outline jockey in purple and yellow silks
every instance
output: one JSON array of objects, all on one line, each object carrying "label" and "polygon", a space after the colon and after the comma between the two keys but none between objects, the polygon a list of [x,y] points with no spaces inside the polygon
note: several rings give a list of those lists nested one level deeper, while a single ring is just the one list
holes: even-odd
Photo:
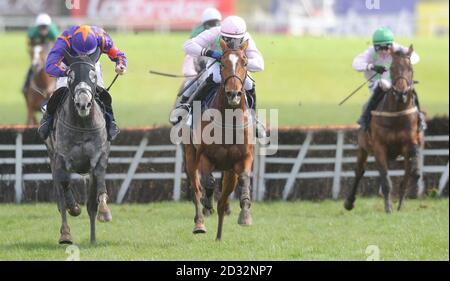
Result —
[{"label": "jockey in purple and yellow silks", "polygon": [[[64,97],[67,89],[67,77],[68,69],[64,59],[64,51],[69,52],[72,56],[87,55],[94,53],[97,48],[101,49],[102,53],[107,54],[111,61],[116,63],[115,71],[119,74],[124,74],[126,70],[126,57],[124,53],[114,46],[112,39],[104,30],[98,27],[85,25],[73,26],[63,32],[58,38],[54,46],[47,57],[46,68],[46,72],[52,76],[57,77],[56,90],[48,102],[46,111],[38,129],[39,134],[43,139],[47,138],[52,127],[53,120],[53,116],[56,112],[58,106]],[[100,62],[95,62],[95,66],[97,74],[97,83],[98,87],[97,92],[97,101],[101,103],[105,110],[105,117],[107,124],[108,139],[113,141],[120,131],[115,122],[113,114],[111,97],[104,87],[101,70]]]}]

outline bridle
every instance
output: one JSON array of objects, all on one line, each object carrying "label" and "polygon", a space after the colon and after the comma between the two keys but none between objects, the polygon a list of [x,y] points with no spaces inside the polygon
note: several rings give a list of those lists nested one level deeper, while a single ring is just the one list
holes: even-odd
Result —
[{"label": "bridle", "polygon": [[[84,90],[90,93],[90,101],[91,103],[94,98],[95,93],[96,95],[96,89],[95,91],[96,83],[98,81],[92,81],[90,82],[94,83],[94,89],[93,89],[84,81],[80,81],[75,87],[73,93],[71,90],[71,99],[75,101],[76,94],[74,93]],[[78,61],[73,63],[69,66],[72,66],[78,64],[85,64],[91,67],[90,71],[94,71],[95,74],[95,67],[92,63],[84,61]]]},{"label": "bridle", "polygon": [[[245,88],[245,81],[248,75],[247,71],[245,71],[245,76],[243,79],[238,76],[235,74],[233,74],[228,76],[222,81],[221,86],[223,88],[225,88],[225,86],[228,81],[229,80],[233,78],[237,79],[240,82],[241,86],[240,92],[244,93],[245,91],[244,86]],[[222,75],[224,66],[221,62],[220,67],[220,72],[222,78]],[[223,54],[225,55],[229,52],[227,52]],[[232,51],[234,50],[229,50]]]},{"label": "bridle", "polygon": [[[411,77],[409,78],[403,75],[400,75],[394,79],[392,85],[392,92],[394,95],[396,94],[401,96],[402,100],[405,100],[407,94],[414,89],[414,81],[411,74]],[[400,91],[396,86],[397,82],[399,81],[402,80],[406,81],[407,85],[407,87],[404,91]]]}]

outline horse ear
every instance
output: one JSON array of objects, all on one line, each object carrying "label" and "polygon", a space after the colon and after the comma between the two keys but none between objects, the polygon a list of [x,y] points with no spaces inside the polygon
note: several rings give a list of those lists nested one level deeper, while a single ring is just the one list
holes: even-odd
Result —
[{"label": "horse ear", "polygon": [[97,48],[94,53],[90,54],[89,57],[93,63],[96,63],[99,59],[101,55],[101,51],[100,48]]},{"label": "horse ear", "polygon": [[225,41],[221,38],[220,39],[220,45],[223,52],[224,52],[229,49],[228,48],[228,47]]},{"label": "horse ear", "polygon": [[409,57],[411,56],[414,51],[414,50],[412,43],[409,47],[407,54]]},{"label": "horse ear", "polygon": [[68,64],[69,67],[74,61],[75,63],[75,57],[74,57],[66,50],[64,50],[64,54],[63,55],[65,60]]},{"label": "horse ear", "polygon": [[248,39],[245,41],[244,42],[241,47],[240,47],[242,51],[246,51],[247,47],[248,49],[249,43],[249,39]]}]

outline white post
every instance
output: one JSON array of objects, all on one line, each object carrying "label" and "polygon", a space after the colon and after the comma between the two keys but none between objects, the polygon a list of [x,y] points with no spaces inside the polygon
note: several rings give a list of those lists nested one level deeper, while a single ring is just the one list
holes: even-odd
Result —
[{"label": "white post", "polygon": [[344,132],[340,130],[337,134],[337,141],[336,154],[335,167],[333,181],[332,192],[332,196],[333,200],[338,198],[341,186],[340,184],[342,165],[343,150],[344,140]]},{"label": "white post", "polygon": [[19,132],[16,138],[15,159],[16,160],[15,165],[15,201],[16,203],[20,203],[22,199],[23,186],[22,185],[23,181],[22,176],[22,158],[23,154],[22,147],[22,134],[20,133]]},{"label": "white post", "polygon": [[419,149],[418,162],[420,177],[418,183],[418,189],[417,194],[419,197],[423,195],[425,188],[425,187],[423,179],[423,175],[424,159],[423,147],[422,147]]},{"label": "white post", "polygon": [[254,146],[254,157],[252,173],[252,186],[251,184],[252,192],[252,201],[256,201],[258,197],[259,183],[258,179],[259,177],[259,162],[260,158],[259,153],[259,145],[257,142]]},{"label": "white post", "polygon": [[141,142],[136,152],[132,162],[131,163],[125,179],[123,182],[119,191],[116,203],[121,204],[125,196],[136,170],[143,155],[148,142],[148,141],[147,137],[144,137]]},{"label": "white post", "polygon": [[448,162],[444,171],[440,178],[439,185],[439,195],[441,195],[448,181],[449,177],[449,162]]},{"label": "white post", "polygon": [[265,184],[265,157],[266,159],[265,153],[260,156],[259,165],[258,182],[259,186],[258,191],[258,195],[257,200],[259,201],[263,201],[264,199],[266,189]]},{"label": "white post", "polygon": [[310,143],[311,142],[313,133],[312,132],[308,132],[306,137],[302,145],[298,154],[295,162],[291,170],[291,172],[288,178],[283,191],[283,199],[286,200],[289,195],[290,194],[295,182],[297,175],[299,172],[302,165],[302,163],[307,153]]},{"label": "white post", "polygon": [[175,176],[174,179],[173,200],[178,201],[180,200],[181,189],[182,169],[183,160],[182,153],[182,148],[180,144],[178,144],[176,148],[175,163],[175,168],[174,172]]}]

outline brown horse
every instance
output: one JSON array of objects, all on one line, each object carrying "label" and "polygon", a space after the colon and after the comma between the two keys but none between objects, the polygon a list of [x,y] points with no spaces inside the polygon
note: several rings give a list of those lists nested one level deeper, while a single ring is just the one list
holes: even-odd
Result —
[{"label": "brown horse", "polygon": [[[252,170],[253,154],[253,144],[250,140],[254,135],[253,131],[249,126],[251,117],[247,109],[244,86],[244,82],[247,76],[247,59],[245,52],[248,45],[248,40],[239,49],[230,49],[222,39],[221,46],[224,53],[221,62],[221,72],[222,82],[218,91],[211,103],[210,109],[220,112],[218,120],[207,121],[193,120],[199,124],[202,135],[213,126],[217,129],[214,133],[220,134],[219,141],[210,143],[202,137],[198,145],[190,143],[184,145],[186,172],[189,178],[194,194],[195,215],[194,219],[195,225],[193,233],[206,233],[203,214],[208,215],[213,211],[212,205],[214,185],[214,178],[211,173],[215,170],[223,171],[222,186],[222,191],[217,204],[218,214],[218,229],[216,239],[221,241],[224,216],[229,206],[228,197],[238,185],[240,193],[240,204],[241,210],[238,221],[239,225],[252,225],[252,220],[249,210],[251,204],[250,197],[250,175]],[[226,112],[241,113],[241,118],[237,117],[226,123]],[[202,187],[206,196],[202,196]],[[203,203],[203,213],[200,208]],[[232,139],[225,140],[231,135]]]},{"label": "brown horse", "polygon": [[53,92],[55,88],[55,79],[47,74],[45,70],[46,56],[51,47],[49,44],[34,45],[30,50],[30,55],[32,62],[31,68],[32,72],[32,79],[28,88],[26,92],[25,97],[27,108],[27,125],[35,125],[38,123],[35,114],[38,110],[39,112],[41,106],[44,101],[49,99]]},{"label": "brown horse", "polygon": [[359,146],[357,159],[356,176],[352,189],[346,200],[344,205],[347,210],[353,209],[357,187],[364,173],[369,152],[374,154],[378,170],[380,174],[380,182],[385,204],[385,212],[392,213],[391,193],[392,185],[388,172],[388,162],[394,160],[400,155],[404,157],[404,165],[405,175],[399,190],[399,197],[398,210],[402,209],[408,188],[417,188],[420,177],[420,168],[418,160],[420,150],[423,146],[423,132],[418,132],[418,110],[415,104],[415,96],[412,65],[409,59],[414,50],[411,44],[407,53],[390,49],[392,60],[390,71],[393,83],[391,88],[386,94],[372,115],[369,132],[359,131],[358,136],[358,142]]}]

